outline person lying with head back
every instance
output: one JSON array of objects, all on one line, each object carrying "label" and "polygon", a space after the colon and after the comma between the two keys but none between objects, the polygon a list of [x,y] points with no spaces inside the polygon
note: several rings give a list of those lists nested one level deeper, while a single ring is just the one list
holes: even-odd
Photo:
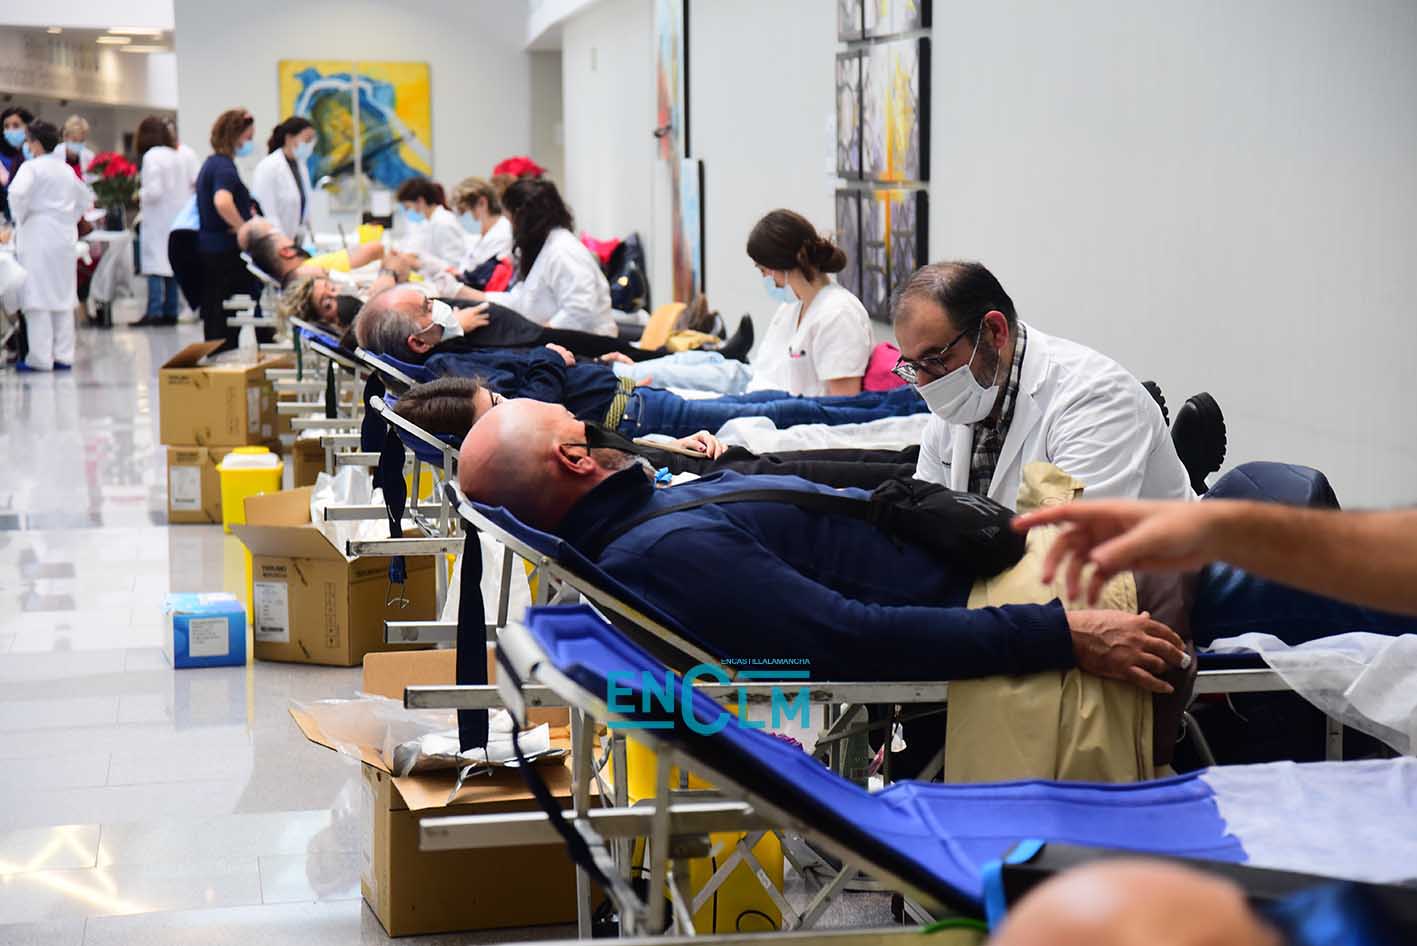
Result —
[{"label": "person lying with head back", "polygon": [[[729,472],[658,490],[635,457],[604,443],[597,429],[560,406],[519,398],[490,406],[465,438],[459,457],[459,485],[474,500],[503,507],[533,527],[554,532],[596,561],[605,571],[669,615],[715,657],[724,660],[806,660],[815,679],[953,679],[1077,667],[1163,693],[1172,690],[1160,677],[1188,661],[1180,637],[1148,616],[1109,611],[1065,612],[1059,603],[979,609],[964,608],[974,576],[948,567],[924,548],[902,542],[870,523],[777,501],[741,502],[672,512],[626,531],[597,548],[608,531],[645,513],[696,498],[756,487],[825,494],[836,491],[794,477],[744,476]],[[844,493],[864,499],[864,490]]]},{"label": "person lying with head back", "polygon": [[[741,446],[726,446],[706,430],[679,439],[623,441],[623,446],[648,462],[656,470],[665,470],[672,476],[686,473],[701,476],[727,469],[746,474],[772,473],[797,476],[830,486],[872,489],[891,479],[910,479],[919,456],[917,446],[898,451],[837,449],[790,451],[757,455]],[[446,377],[412,387],[398,397],[393,410],[428,432],[463,438],[485,412],[505,399],[475,378]]]},{"label": "person lying with head back", "polygon": [[924,404],[911,388],[839,398],[797,398],[774,392],[693,400],[647,385],[652,382],[702,390],[723,390],[746,381],[746,367],[707,352],[689,352],[637,364],[580,364],[564,346],[552,345],[527,351],[496,350],[449,353],[447,335],[461,332],[449,309],[415,291],[400,286],[370,300],[356,318],[355,334],[361,348],[405,362],[422,362],[436,374],[481,377],[490,389],[507,398],[524,397],[567,406],[575,415],[631,438],[654,434],[681,437],[706,429],[715,430],[736,417],[761,416],[770,418],[779,428],[808,423],[849,424],[924,411]]},{"label": "person lying with head back", "polygon": [[245,222],[238,230],[237,238],[240,248],[250,256],[253,264],[284,287],[297,276],[326,276],[331,272],[347,272],[381,260],[386,264],[379,274],[386,287],[405,280],[410,269],[417,269],[418,260],[401,254],[387,253],[381,243],[364,243],[334,252],[313,256],[295,243],[293,239],[264,217],[256,216]]}]

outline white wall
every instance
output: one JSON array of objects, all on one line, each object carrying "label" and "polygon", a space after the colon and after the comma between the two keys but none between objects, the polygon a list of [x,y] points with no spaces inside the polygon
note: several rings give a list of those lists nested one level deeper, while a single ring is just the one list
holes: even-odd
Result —
[{"label": "white wall", "polygon": [[560,50],[530,52],[531,70],[530,100],[531,106],[531,156],[544,167],[555,181],[563,181],[565,171],[564,152],[563,93]]},{"label": "white wall", "polygon": [[562,23],[563,128],[565,163],[563,192],[581,230],[602,238],[638,232],[648,241],[652,236],[651,178],[654,171],[653,111],[652,0],[602,0]]},{"label": "white wall", "polygon": [[487,176],[498,159],[530,150],[530,59],[524,51],[525,10],[499,0],[406,0],[398,5],[371,0],[306,0],[299,4],[299,28],[291,27],[291,4],[285,0],[242,0],[240,17],[233,22],[230,4],[216,0],[184,0],[176,5],[175,40],[179,74],[179,122],[181,138],[204,156],[211,123],[223,109],[246,106],[256,118],[259,153],[271,128],[285,116],[279,114],[277,62],[283,59],[344,59],[422,61],[430,63],[434,177],[449,186],[467,175]]},{"label": "white wall", "polygon": [[[743,312],[754,312],[759,329],[764,329],[773,307],[743,249],[750,226],[765,212],[782,205],[802,212],[826,232],[833,228],[833,180],[826,170],[830,141],[825,127],[833,111],[835,8],[831,0],[716,0],[689,4],[689,118],[691,155],[705,161],[705,270],[709,299],[732,326]],[[669,243],[667,178],[650,133],[655,126],[653,7],[651,0],[602,0],[562,24],[562,60],[565,116],[566,190],[581,227],[601,236],[638,230],[647,239],[655,301],[668,301],[672,287],[665,263]]]},{"label": "white wall", "polygon": [[1178,5],[1101,0],[1055,5],[1008,0],[935,4],[932,161],[931,256],[980,258],[1002,279],[1025,319],[1113,354],[1139,376],[1160,381],[1173,407],[1203,388],[1216,395],[1228,419],[1231,464],[1248,459],[1279,459],[1310,464],[1328,473],[1345,505],[1390,504],[1417,501],[1417,372],[1411,368],[1417,335],[1417,5],[1407,0],[1198,0]]}]

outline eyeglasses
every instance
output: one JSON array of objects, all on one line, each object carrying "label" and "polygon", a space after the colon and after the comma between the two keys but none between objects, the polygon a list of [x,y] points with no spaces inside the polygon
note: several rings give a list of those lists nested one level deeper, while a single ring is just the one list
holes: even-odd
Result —
[{"label": "eyeglasses", "polygon": [[[918,360],[912,360],[901,357],[891,370],[898,377],[909,384],[916,384],[921,370],[938,376],[945,373],[944,363],[946,354],[961,340],[968,334],[967,330],[960,333],[947,344],[933,353],[924,355]],[[982,333],[982,322],[979,329]]]}]

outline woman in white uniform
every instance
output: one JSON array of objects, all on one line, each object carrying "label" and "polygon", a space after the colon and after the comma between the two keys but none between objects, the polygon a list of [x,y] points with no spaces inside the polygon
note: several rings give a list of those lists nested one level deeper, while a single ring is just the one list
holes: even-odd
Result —
[{"label": "woman in white uniform", "polygon": [[298,116],[291,116],[274,128],[268,142],[268,155],[259,162],[253,174],[250,191],[253,198],[260,204],[262,215],[282,233],[300,243],[308,230],[310,182],[308,160],[314,152],[317,135],[310,121]]},{"label": "woman in white uniform", "polygon": [[396,193],[396,198],[401,204],[411,229],[401,248],[418,256],[422,262],[421,270],[425,272],[451,270],[463,259],[467,248],[467,235],[458,219],[443,203],[443,196],[439,187],[426,177],[415,177],[402,182]]},{"label": "woman in white uniform", "polygon": [[754,226],[747,243],[747,253],[757,266],[769,295],[781,302],[753,358],[754,377],[748,391],[782,390],[798,396],[859,395],[872,347],[872,334],[866,309],[850,291],[840,286],[831,275],[845,268],[847,261],[844,252],[819,234],[808,220],[787,209],[772,210]]},{"label": "woman in white uniform", "polygon": [[135,148],[141,166],[139,199],[141,212],[140,271],[147,277],[148,299],[145,313],[135,326],[175,325],[178,317],[178,290],[168,252],[169,238],[174,220],[193,194],[194,179],[189,177],[187,164],[173,146],[175,142],[169,127],[161,117],[149,115],[139,123],[135,138]]},{"label": "woman in white uniform", "polygon": [[481,178],[469,177],[455,186],[451,196],[453,207],[458,213],[458,218],[468,235],[468,249],[458,267],[458,273],[463,282],[475,289],[484,289],[495,262],[509,255],[514,247],[511,223],[502,212],[502,207],[496,191],[491,184]]},{"label": "woman in white uniform", "polygon": [[503,211],[510,217],[518,266],[514,284],[505,292],[466,291],[475,301],[489,301],[510,308],[532,321],[549,328],[569,329],[612,337],[619,335],[611,304],[609,284],[595,255],[574,235],[574,219],[551,181],[540,179],[520,179],[511,184],[502,196]]},{"label": "woman in white uniform", "polygon": [[56,149],[60,143],[59,130],[49,122],[30,122],[23,148],[26,160],[19,167],[8,189],[10,209],[16,223],[17,259],[29,275],[21,290],[21,307],[25,315],[29,350],[18,370],[39,371],[71,369],[75,355],[74,311],[78,301],[76,259],[77,223],[91,202],[89,192]]}]

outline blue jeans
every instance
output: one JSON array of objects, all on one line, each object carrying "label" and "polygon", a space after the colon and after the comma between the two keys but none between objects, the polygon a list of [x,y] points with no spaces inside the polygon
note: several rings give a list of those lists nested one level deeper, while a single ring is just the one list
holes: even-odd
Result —
[{"label": "blue jeans", "polygon": [[1408,617],[1372,610],[1301,591],[1257,576],[1222,561],[1206,565],[1201,571],[1191,616],[1194,640],[1198,647],[1208,647],[1212,641],[1251,632],[1270,634],[1292,646],[1319,638],[1355,631],[1394,635],[1417,632],[1417,617]]},{"label": "blue jeans", "polygon": [[145,316],[151,317],[176,318],[178,309],[177,285],[176,278],[169,276],[147,275],[148,297]]},{"label": "blue jeans", "polygon": [[715,431],[729,420],[739,417],[758,416],[767,417],[780,429],[800,424],[838,425],[868,422],[884,418],[924,412],[928,408],[911,385],[886,392],[868,392],[856,395],[832,397],[794,397],[782,392],[760,391],[745,395],[730,395],[711,399],[687,400],[669,392],[653,388],[641,388],[636,391],[618,431],[625,436],[636,437],[654,433],[675,437],[689,436],[701,430]]}]

